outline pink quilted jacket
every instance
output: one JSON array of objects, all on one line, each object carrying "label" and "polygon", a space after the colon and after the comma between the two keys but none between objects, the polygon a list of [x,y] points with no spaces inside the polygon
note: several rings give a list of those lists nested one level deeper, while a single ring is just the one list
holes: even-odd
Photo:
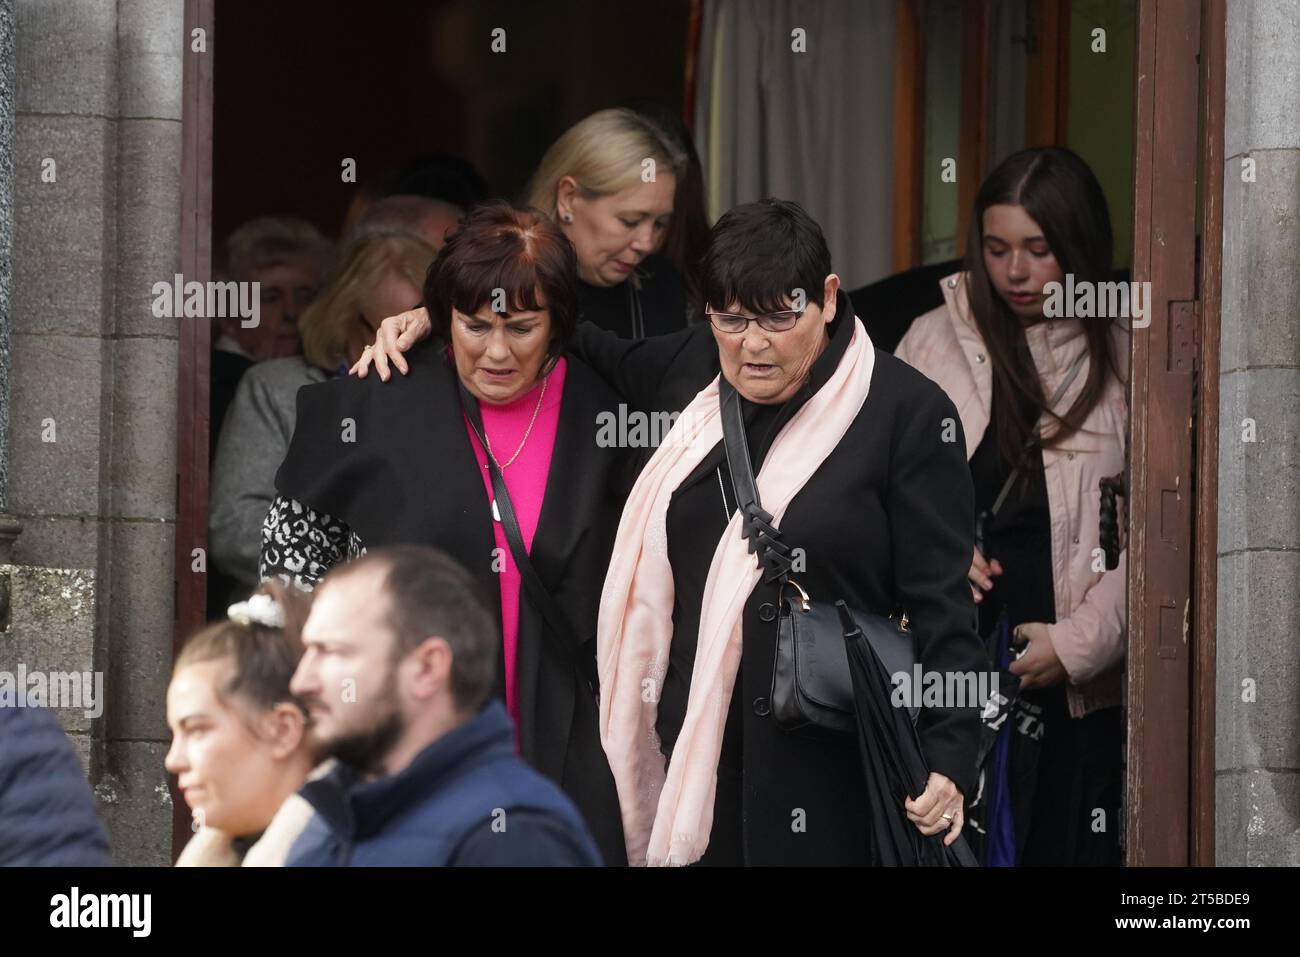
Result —
[{"label": "pink quilted jacket", "polygon": [[[1118,568],[1105,572],[1099,544],[1099,479],[1122,472],[1125,462],[1127,415],[1126,385],[1111,377],[1101,399],[1084,423],[1084,429],[1042,453],[1050,513],[1056,621],[1047,628],[1054,648],[1069,676],[1067,692],[1071,714],[1076,718],[1101,708],[1119,704],[1126,644],[1126,550],[1121,552]],[[945,304],[916,319],[895,353],[941,386],[957,408],[965,434],[968,458],[975,452],[989,424],[993,365],[969,311],[963,272],[941,281]],[[1082,322],[1099,320],[1052,319],[1026,329],[1027,340],[1046,393],[1051,397],[1078,353],[1086,348]],[[1087,359],[1055,409],[1060,413],[1068,409],[1087,380]],[[1128,332],[1115,325],[1116,359],[1121,369],[1128,369]]]}]

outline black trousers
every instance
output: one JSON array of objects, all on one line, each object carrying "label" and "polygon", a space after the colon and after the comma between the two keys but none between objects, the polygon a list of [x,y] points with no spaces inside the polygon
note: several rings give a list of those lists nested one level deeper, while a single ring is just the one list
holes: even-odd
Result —
[{"label": "black trousers", "polygon": [[1123,785],[1123,726],[1120,707],[1106,708],[1076,719],[1069,716],[1065,683],[1025,695],[1042,707],[1043,730],[1027,836],[1020,860],[1021,866],[1123,866],[1120,838]]}]

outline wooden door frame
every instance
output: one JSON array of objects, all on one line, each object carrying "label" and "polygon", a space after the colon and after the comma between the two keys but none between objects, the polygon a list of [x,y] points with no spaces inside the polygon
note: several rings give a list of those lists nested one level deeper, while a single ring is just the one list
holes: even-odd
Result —
[{"label": "wooden door frame", "polygon": [[[1181,866],[1214,862],[1214,737],[1218,388],[1218,344],[1222,226],[1223,89],[1225,12],[1223,0],[1141,0],[1138,5],[1135,116],[1133,281],[1151,281],[1149,327],[1134,332],[1131,344],[1130,422],[1128,650],[1126,808],[1127,858],[1129,865]],[[1204,249],[1198,264],[1197,233]]]},{"label": "wooden door frame", "polygon": [[962,33],[960,130],[958,164],[958,217],[955,249],[958,256],[964,256],[971,211],[978,190],[988,172],[989,146],[989,96],[990,74],[989,67],[990,47],[989,26],[991,19],[990,0],[965,0],[962,5]]},{"label": "wooden door frame", "polygon": [[[935,173],[924,169],[925,45],[925,0],[896,0],[896,36],[893,105],[893,156],[894,190],[891,258],[894,273],[921,266],[924,178]],[[1066,141],[1068,118],[1068,76],[1071,0],[1037,0],[1027,24],[1025,146],[1061,144]],[[958,221],[955,239],[957,254],[963,253],[974,197],[989,168],[989,56],[990,0],[970,0],[962,9],[962,66],[963,86],[958,164]]]},{"label": "wooden door frame", "polygon": [[1202,0],[1200,125],[1202,132],[1200,168],[1202,172],[1199,275],[1200,319],[1198,336],[1196,459],[1192,638],[1194,643],[1193,682],[1190,863],[1197,866],[1215,865],[1216,782],[1217,566],[1220,332],[1221,317],[1224,147],[1226,84],[1226,0]]},{"label": "wooden door frame", "polygon": [[924,185],[924,99],[925,81],[924,0],[896,0],[896,30],[893,106],[893,183],[892,268],[895,273],[919,266],[921,262],[922,204]]},{"label": "wooden door frame", "polygon": [[[183,321],[179,324],[176,450],[176,524],[174,558],[175,609],[173,659],[185,640],[206,621],[207,572],[194,572],[194,549],[201,549],[206,570],[209,461],[208,448],[209,424],[210,331],[209,323]],[[183,48],[181,220],[180,267],[185,280],[207,282],[211,277],[211,213],[214,22],[214,0],[185,0]],[[175,775],[168,775],[173,805],[173,860],[192,834],[191,816],[176,786]],[[206,52],[196,54],[191,47],[192,31],[198,27],[206,31]]]},{"label": "wooden door frame", "polygon": [[1071,11],[1071,0],[1037,0],[1027,8],[1031,18],[1026,29],[1030,44],[1026,52],[1025,117],[1024,146],[1029,147],[1066,144],[1068,137],[1069,58]]}]

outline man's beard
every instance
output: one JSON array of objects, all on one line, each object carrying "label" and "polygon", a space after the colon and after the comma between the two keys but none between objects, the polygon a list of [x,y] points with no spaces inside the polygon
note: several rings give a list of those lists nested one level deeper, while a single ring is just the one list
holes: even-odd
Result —
[{"label": "man's beard", "polygon": [[405,724],[397,703],[396,674],[394,668],[389,673],[377,699],[386,704],[386,709],[366,728],[347,731],[337,737],[320,743],[327,754],[365,774],[382,773],[384,760],[405,729]]}]

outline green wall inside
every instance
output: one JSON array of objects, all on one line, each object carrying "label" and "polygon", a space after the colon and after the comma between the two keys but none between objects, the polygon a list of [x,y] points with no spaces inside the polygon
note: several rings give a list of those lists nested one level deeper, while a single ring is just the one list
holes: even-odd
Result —
[{"label": "green wall inside", "polygon": [[[1136,3],[1132,0],[1072,0],[1069,60],[1068,120],[1067,145],[1086,161],[1098,177],[1106,196],[1114,230],[1116,266],[1131,266],[1133,233],[1134,71],[1136,47]],[[1105,52],[1093,52],[1093,30],[1105,30]]]},{"label": "green wall inside", "polygon": [[[1133,226],[1132,172],[1134,140],[1134,68],[1136,45],[1136,0],[1071,0],[1066,145],[1080,155],[1096,173],[1106,196],[1114,230],[1116,266],[1131,266]],[[959,0],[930,0],[925,4],[924,39],[926,50],[924,109],[924,174],[922,182],[922,263],[938,262],[955,257],[958,195],[957,184],[940,181],[942,158],[957,157],[961,122],[961,6]],[[1093,30],[1105,30],[1105,50],[1094,51]],[[1022,23],[998,20],[1001,31],[1024,32]],[[1023,48],[1013,47],[1010,55],[1023,58]],[[1004,123],[1016,124],[1017,118],[999,115]],[[1006,45],[994,42],[993,51],[1006,51]]]}]

